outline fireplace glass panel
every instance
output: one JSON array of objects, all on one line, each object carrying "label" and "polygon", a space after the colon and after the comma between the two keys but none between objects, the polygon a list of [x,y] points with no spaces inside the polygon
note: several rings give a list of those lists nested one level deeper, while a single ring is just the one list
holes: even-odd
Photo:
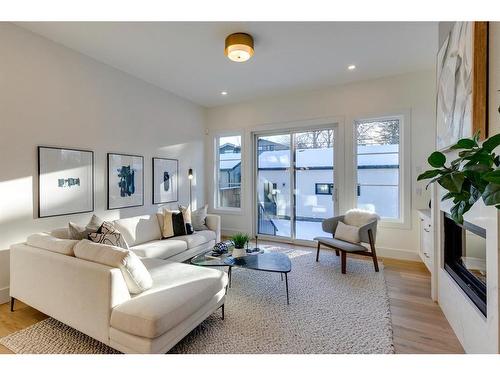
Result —
[{"label": "fireplace glass panel", "polygon": [[486,285],[486,239],[470,231],[466,230],[465,233],[465,238],[464,249],[462,249],[462,254],[461,261],[464,267],[481,282]]}]

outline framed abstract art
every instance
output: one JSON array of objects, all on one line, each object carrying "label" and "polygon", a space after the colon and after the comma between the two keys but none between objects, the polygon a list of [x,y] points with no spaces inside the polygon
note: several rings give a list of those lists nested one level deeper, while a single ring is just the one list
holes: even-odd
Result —
[{"label": "framed abstract art", "polygon": [[437,60],[437,149],[445,150],[462,138],[470,137],[479,130],[482,139],[487,138],[488,68],[488,22],[455,22],[438,53]]},{"label": "framed abstract art", "polygon": [[152,203],[155,204],[169,203],[178,201],[178,160],[174,159],[162,158],[153,157],[152,160],[152,177],[153,181],[152,184],[153,188],[152,195]]},{"label": "framed abstract art", "polygon": [[63,215],[91,212],[94,210],[94,156],[92,151],[44,146],[38,146],[38,217],[42,218]]},{"label": "framed abstract art", "polygon": [[123,154],[107,153],[107,193],[108,191],[107,209],[114,209],[141,206],[144,205],[144,161],[142,156]]}]

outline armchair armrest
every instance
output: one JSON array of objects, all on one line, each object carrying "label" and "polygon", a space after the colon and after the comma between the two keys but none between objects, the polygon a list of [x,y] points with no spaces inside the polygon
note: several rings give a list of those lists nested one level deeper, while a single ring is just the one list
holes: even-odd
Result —
[{"label": "armchair armrest", "polygon": [[209,214],[206,217],[205,223],[208,228],[216,233],[216,243],[221,241],[221,219],[219,215]]},{"label": "armchair armrest", "polygon": [[370,231],[371,231],[373,238],[373,242],[375,242],[376,238],[377,224],[377,220],[368,223],[364,225],[359,228],[359,233],[360,241],[366,243],[370,243],[369,232]]},{"label": "armchair armrest", "polygon": [[343,221],[344,217],[344,215],[340,215],[342,216],[338,216],[331,218],[325,219],[322,223],[322,227],[323,231],[331,234],[334,235],[336,229],[339,221]]}]

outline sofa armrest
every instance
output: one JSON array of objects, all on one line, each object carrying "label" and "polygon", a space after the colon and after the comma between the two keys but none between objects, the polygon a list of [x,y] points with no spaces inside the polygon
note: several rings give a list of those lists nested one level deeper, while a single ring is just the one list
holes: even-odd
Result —
[{"label": "sofa armrest", "polygon": [[104,343],[108,343],[109,322],[112,308],[131,298],[120,270],[66,255],[56,253],[24,244],[17,244],[10,247],[10,292],[11,296],[60,321]]},{"label": "sofa armrest", "polygon": [[221,240],[221,219],[220,215],[208,214],[206,218],[206,225],[208,228],[216,233],[216,242],[220,242]]}]

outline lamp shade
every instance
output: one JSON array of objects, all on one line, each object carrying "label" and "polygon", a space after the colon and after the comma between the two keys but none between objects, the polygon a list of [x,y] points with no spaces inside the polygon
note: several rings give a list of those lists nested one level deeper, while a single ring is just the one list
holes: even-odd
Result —
[{"label": "lamp shade", "polygon": [[253,56],[254,52],[254,43],[253,38],[251,35],[244,33],[235,33],[228,36],[225,41],[225,55],[231,60],[237,62],[243,62],[249,60]]}]

